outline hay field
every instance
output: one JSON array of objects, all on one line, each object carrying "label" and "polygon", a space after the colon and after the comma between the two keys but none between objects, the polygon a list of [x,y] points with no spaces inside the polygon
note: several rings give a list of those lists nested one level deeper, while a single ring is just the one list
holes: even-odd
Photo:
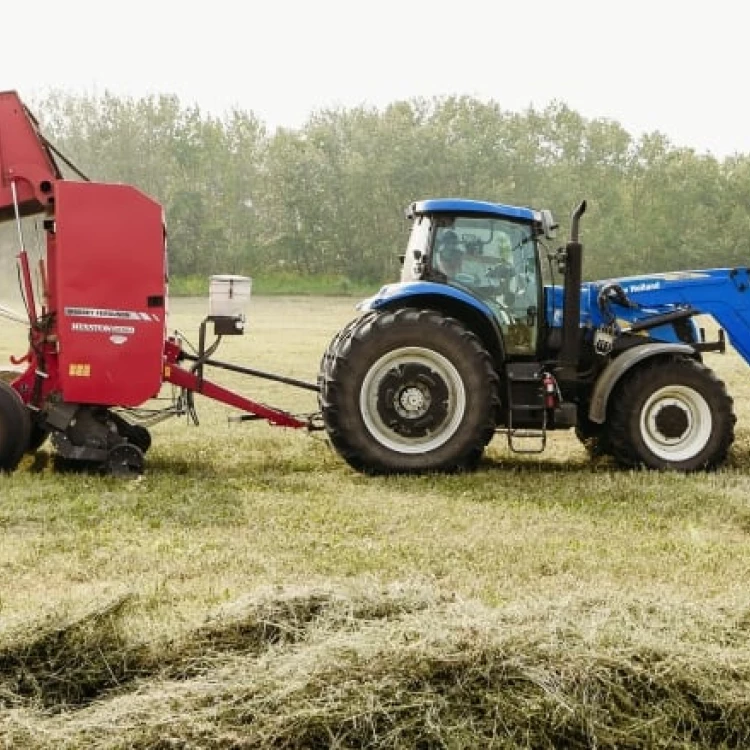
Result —
[{"label": "hay field", "polygon": [[[199,428],[174,419],[155,428],[145,476],[136,481],[55,472],[43,451],[0,480],[0,748],[485,748],[749,747],[750,741],[750,369],[733,353],[705,358],[727,381],[737,403],[738,433],[729,466],[716,473],[687,476],[622,471],[605,462],[591,463],[571,435],[553,435],[543,455],[516,457],[496,436],[479,471],[462,477],[369,478],[353,473],[327,445],[321,434],[275,428],[263,423],[227,423],[228,408],[198,398]],[[313,381],[320,356],[332,334],[355,313],[350,299],[253,298],[248,334],[227,341],[216,357]],[[221,372],[216,378],[262,401],[300,413],[316,410],[314,393]],[[172,300],[171,325],[195,342],[205,300]],[[4,323],[0,357],[23,349],[23,331]]]}]

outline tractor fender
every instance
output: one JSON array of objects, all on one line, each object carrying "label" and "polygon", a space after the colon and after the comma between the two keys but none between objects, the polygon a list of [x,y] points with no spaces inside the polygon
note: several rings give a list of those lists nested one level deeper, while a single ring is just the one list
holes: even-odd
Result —
[{"label": "tractor fender", "polygon": [[595,384],[590,401],[588,416],[591,421],[600,424],[605,423],[608,400],[614,388],[621,378],[638,363],[658,355],[667,354],[683,354],[691,356],[695,356],[695,350],[692,346],[685,344],[663,343],[650,343],[631,348],[622,353],[607,366]]},{"label": "tractor fender", "polygon": [[386,307],[391,308],[396,306],[400,307],[411,306],[411,302],[416,298],[428,296],[449,303],[451,301],[462,302],[489,318],[493,317],[489,307],[483,302],[465,291],[445,284],[428,281],[417,281],[415,282],[403,282],[385,285],[379,290],[377,294],[361,302],[357,308],[364,310],[374,310]]},{"label": "tractor fender", "polygon": [[480,339],[499,369],[505,361],[505,351],[503,335],[497,320],[489,307],[480,300],[461,290],[441,284],[426,282],[409,282],[385,286],[373,297],[357,305],[360,310],[378,310],[383,309],[394,310],[406,307],[411,307],[436,310],[448,317],[452,317],[459,320]]}]

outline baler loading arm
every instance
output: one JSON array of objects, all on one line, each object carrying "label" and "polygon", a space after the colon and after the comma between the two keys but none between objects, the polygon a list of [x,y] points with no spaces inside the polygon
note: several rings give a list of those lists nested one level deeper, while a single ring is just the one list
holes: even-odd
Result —
[{"label": "baler loading arm", "polygon": [[14,91],[0,92],[0,222],[42,212],[53,205],[53,184],[63,177],[47,141],[40,133],[38,123]]}]

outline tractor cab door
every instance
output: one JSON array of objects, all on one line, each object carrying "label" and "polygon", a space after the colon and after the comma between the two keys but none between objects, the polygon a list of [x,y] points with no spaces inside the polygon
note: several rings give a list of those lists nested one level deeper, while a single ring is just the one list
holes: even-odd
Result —
[{"label": "tractor cab door", "polygon": [[437,217],[431,252],[432,266],[450,284],[481,298],[493,311],[503,333],[506,352],[513,357],[532,357],[536,355],[539,336],[539,319],[541,284],[533,229],[530,224],[501,219],[472,216]]}]

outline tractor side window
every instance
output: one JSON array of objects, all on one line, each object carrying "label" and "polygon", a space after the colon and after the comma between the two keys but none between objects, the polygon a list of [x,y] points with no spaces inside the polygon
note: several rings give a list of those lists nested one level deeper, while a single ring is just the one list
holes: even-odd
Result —
[{"label": "tractor side window", "polygon": [[482,295],[495,312],[504,335],[506,348],[509,353],[517,355],[533,355],[536,351],[538,332],[538,284],[534,242],[530,226],[508,222],[495,222],[492,240],[483,247],[483,261],[489,268],[485,271],[486,287]]},{"label": "tractor side window", "polygon": [[434,258],[435,267],[445,275],[449,281],[462,281],[462,271],[464,252],[457,233],[452,227],[439,227],[436,234]]},{"label": "tractor side window", "polygon": [[422,278],[425,260],[428,250],[429,234],[431,223],[426,216],[417,216],[413,223],[407,246],[407,250],[402,263],[401,281],[405,282],[418,280]]}]

